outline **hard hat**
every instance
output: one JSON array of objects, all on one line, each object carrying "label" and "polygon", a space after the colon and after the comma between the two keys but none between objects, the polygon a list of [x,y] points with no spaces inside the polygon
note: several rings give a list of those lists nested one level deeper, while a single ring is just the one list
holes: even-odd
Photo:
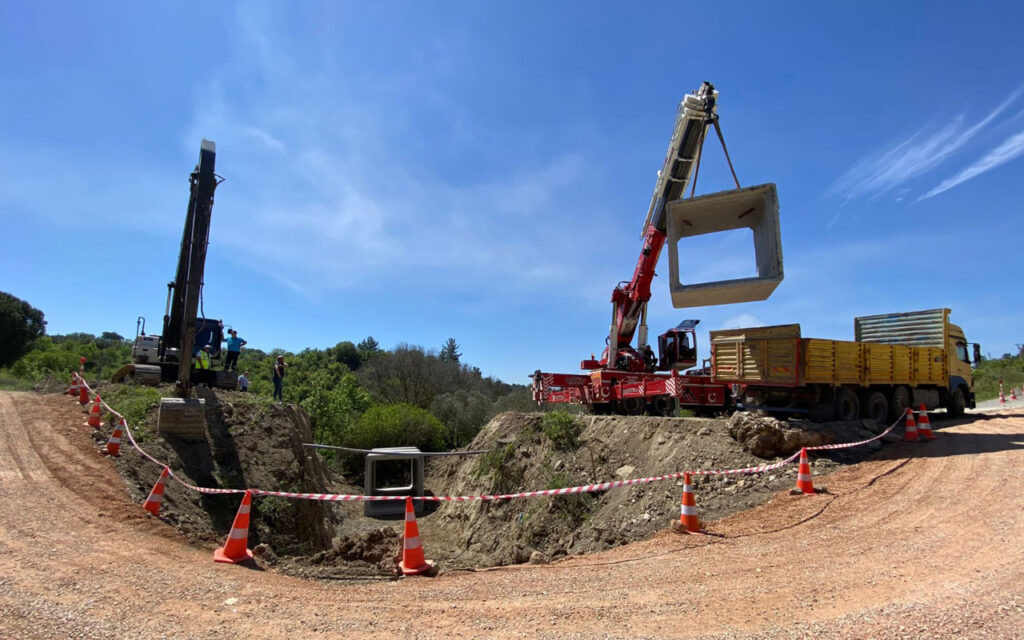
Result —
[{"label": "hard hat", "polygon": [[209,350],[211,349],[211,345],[206,345],[202,348],[205,350]]}]

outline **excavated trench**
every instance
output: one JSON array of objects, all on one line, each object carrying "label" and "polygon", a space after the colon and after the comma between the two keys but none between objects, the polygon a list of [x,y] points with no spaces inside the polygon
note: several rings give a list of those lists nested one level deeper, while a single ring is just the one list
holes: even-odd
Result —
[{"label": "excavated trench", "polygon": [[[788,456],[802,446],[863,440],[878,434],[883,427],[873,422],[833,423],[784,422],[747,413],[719,419],[628,416],[580,416],[569,432],[550,432],[541,413],[503,413],[487,424],[466,449],[490,451],[486,455],[427,458],[425,489],[435,495],[482,495],[567,487],[695,470],[725,470],[766,464]],[[678,519],[681,481],[666,480],[594,493],[491,501],[430,503],[418,522],[427,557],[438,562],[444,571],[531,562],[546,563],[562,557],[595,552],[647,538]],[[134,430],[141,446],[186,481],[202,487],[243,489],[247,487],[305,493],[363,493],[362,477],[344,473],[342,464],[329,465],[317,452],[301,445],[313,440],[308,418],[298,406],[273,404],[240,392],[206,391],[207,438],[193,443],[155,434],[156,408]],[[366,518],[362,503],[299,500],[254,496],[249,539],[261,566],[292,575],[319,579],[392,578],[402,545],[402,520]],[[706,523],[765,502],[772,494],[795,486],[796,464],[770,472],[735,476],[699,476],[693,479],[700,518]],[[160,518],[196,545],[221,546],[230,528],[240,501],[239,495],[202,495],[172,483],[167,490]],[[116,465],[134,501],[143,502],[161,469],[126,445]],[[885,445],[879,441],[812,459],[814,475],[825,474],[844,464],[859,462]]]}]

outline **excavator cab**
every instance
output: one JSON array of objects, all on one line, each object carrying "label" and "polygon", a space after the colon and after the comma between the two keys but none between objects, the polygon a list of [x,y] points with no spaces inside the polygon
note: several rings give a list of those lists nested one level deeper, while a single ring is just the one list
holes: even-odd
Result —
[{"label": "excavator cab", "polygon": [[659,355],[658,370],[683,370],[694,366],[697,362],[697,349],[695,328],[700,320],[684,320],[677,327],[661,334],[658,339]]}]

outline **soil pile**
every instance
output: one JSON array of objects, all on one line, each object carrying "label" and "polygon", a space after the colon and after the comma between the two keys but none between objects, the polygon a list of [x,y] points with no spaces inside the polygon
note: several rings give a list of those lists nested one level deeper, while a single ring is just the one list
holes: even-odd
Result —
[{"label": "soil pile", "polygon": [[[249,487],[298,492],[326,492],[330,474],[318,455],[308,455],[301,443],[313,440],[308,419],[300,407],[274,404],[243,393],[207,389],[200,392],[206,403],[207,438],[201,441],[189,442],[168,435],[154,436],[157,407],[152,408],[142,424],[133,425],[133,432],[143,448],[156,459],[164,461],[179,478],[194,485],[203,487],[244,489]],[[257,496],[253,501],[249,535],[250,547],[264,542],[279,554],[307,554],[330,548],[340,518],[329,503]],[[161,517],[181,531],[192,541],[222,543],[233,522],[240,500],[238,494],[220,495],[199,494],[172,482],[166,488]],[[159,476],[161,468],[138,454],[125,440],[117,467],[135,501],[143,501]]]},{"label": "soil pile", "polygon": [[[570,444],[552,439],[545,431],[544,414],[504,413],[488,424],[468,447],[492,451],[485,456],[441,459],[428,466],[427,483],[435,493],[450,495],[494,494],[573,486],[692,470],[721,470],[757,466],[789,455],[803,445],[853,440],[862,433],[872,435],[860,425],[814,425],[806,430],[750,413],[736,419],[673,418],[626,416],[580,416],[578,433]],[[435,557],[450,556],[457,566],[485,566],[545,561],[569,555],[589,553],[649,537],[678,518],[682,481],[662,481],[598,493],[489,502],[444,503],[435,515],[421,519],[421,534],[430,540]],[[693,479],[701,520],[713,520],[760,504],[775,492],[795,486],[796,465],[790,465],[774,472],[735,476],[698,476]],[[815,474],[833,470],[837,464],[824,456],[811,461]],[[855,450],[860,459],[880,446]]]}]

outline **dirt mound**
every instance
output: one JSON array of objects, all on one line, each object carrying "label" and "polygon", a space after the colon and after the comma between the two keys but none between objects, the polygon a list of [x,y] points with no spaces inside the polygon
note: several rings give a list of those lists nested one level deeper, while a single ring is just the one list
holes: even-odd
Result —
[{"label": "dirt mound", "polygon": [[[743,423],[748,427],[740,429],[727,419],[676,418],[621,416],[582,416],[573,446],[561,446],[546,433],[543,414],[504,413],[486,426],[468,448],[491,450],[487,455],[473,458],[444,458],[428,467],[427,484],[436,494],[479,495],[564,487],[692,470],[720,470],[765,464],[766,460],[749,452],[732,434],[762,434],[777,430],[782,444],[832,441],[826,429],[805,432],[757,415]],[[420,528],[436,557],[450,556],[457,566],[483,566],[544,561],[570,555],[593,552],[649,537],[678,517],[682,481],[665,481],[597,493],[488,502],[444,503],[435,515],[421,519]],[[758,505],[775,492],[795,486],[795,464],[775,472],[741,476],[699,476],[694,478],[699,513],[703,520],[713,520]],[[818,456],[812,463],[817,474],[834,469],[837,463]]]},{"label": "dirt mound", "polygon": [[[326,492],[330,475],[319,456],[307,454],[302,444],[313,439],[306,414],[297,406],[279,405],[239,392],[205,390],[202,395],[206,402],[207,439],[191,443],[171,436],[155,436],[156,406],[133,430],[142,447],[155,458],[165,462],[179,478],[191,484],[204,487],[244,489],[250,487],[299,492]],[[307,554],[330,548],[340,516],[329,503],[255,496],[249,532],[250,547],[264,542],[279,554]],[[160,516],[195,542],[222,542],[231,527],[239,502],[239,495],[202,495],[171,482],[166,491]],[[141,456],[125,440],[117,467],[134,499],[141,503],[155,483],[161,470],[159,466]]]},{"label": "dirt mound", "polygon": [[397,576],[397,563],[401,556],[403,540],[401,534],[393,528],[383,527],[355,534],[336,538],[331,549],[308,556],[289,557],[279,560],[275,558],[267,563],[283,572],[301,577],[320,579],[328,579],[370,577],[388,577]]},{"label": "dirt mound", "polygon": [[744,451],[761,458],[785,457],[802,448],[831,444],[837,440],[833,432],[820,425],[809,423],[803,428],[793,428],[786,422],[770,417],[759,416],[751,413],[741,412],[732,415],[729,421],[729,435],[741,444]]}]

